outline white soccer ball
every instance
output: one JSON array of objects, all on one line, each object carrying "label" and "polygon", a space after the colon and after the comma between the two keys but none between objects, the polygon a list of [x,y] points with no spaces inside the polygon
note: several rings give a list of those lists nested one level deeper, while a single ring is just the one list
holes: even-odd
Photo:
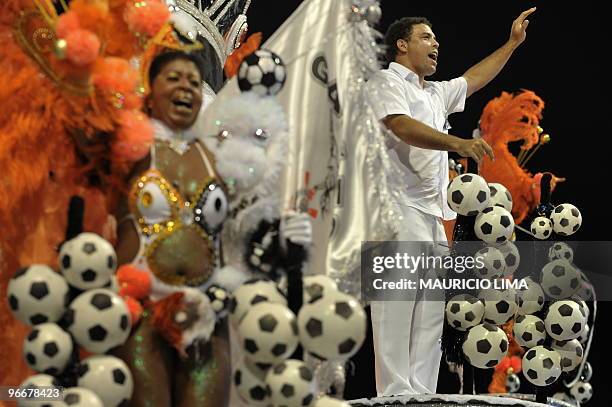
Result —
[{"label": "white soccer ball", "polygon": [[311,304],[307,304],[302,307],[298,315],[298,322],[300,341],[308,352],[321,359],[343,360],[349,358],[357,352],[365,340],[366,330],[366,317],[363,308],[355,298],[340,292],[335,292]]},{"label": "white soccer ball", "polygon": [[590,314],[590,310],[585,301],[578,295],[573,295],[570,299],[578,304],[580,308],[581,312],[587,321],[588,321]]},{"label": "white soccer ball", "polygon": [[511,373],[513,374],[509,374],[506,378],[505,384],[507,389],[509,393],[517,393],[520,388],[521,382],[520,384],[520,379],[517,374]]},{"label": "white soccer ball", "polygon": [[268,393],[273,404],[277,406],[311,406],[315,393],[315,385],[313,372],[301,361],[290,359],[275,366],[269,370],[266,379]]},{"label": "white soccer ball", "polygon": [[324,297],[329,293],[334,292],[338,290],[336,282],[331,278],[326,275],[320,274],[319,275],[309,276],[305,276],[303,280],[304,298],[304,303],[312,303]]},{"label": "white soccer ball", "polygon": [[[21,390],[39,389],[48,391],[56,388],[59,389],[62,387],[59,380],[50,375],[44,374],[38,374],[28,377],[20,386]],[[31,398],[33,399],[23,399],[19,400],[18,405],[20,407],[45,407],[43,406],[60,407],[64,403],[60,402],[41,401],[40,399]]]},{"label": "white soccer ball", "polygon": [[101,288],[108,284],[117,267],[117,263],[116,254],[112,245],[107,241],[98,235],[93,233],[82,233],[74,238],[64,243],[61,247],[59,256],[62,273],[70,285],[82,290]]},{"label": "white soccer ball", "polygon": [[477,237],[482,240],[488,243],[502,243],[508,241],[511,237],[514,231],[514,220],[511,214],[504,208],[496,206],[489,206],[477,215],[474,229]]},{"label": "white soccer ball", "polygon": [[504,271],[504,277],[511,277],[515,273],[518,268],[520,264],[520,253],[516,245],[512,241],[508,241],[495,246],[500,250],[504,257],[506,267]]},{"label": "white soccer ball", "polygon": [[484,304],[474,296],[464,294],[460,294],[450,299],[446,306],[446,318],[449,325],[460,331],[465,331],[481,323],[484,315]]},{"label": "white soccer ball", "polygon": [[35,326],[24,341],[23,352],[24,359],[33,370],[55,376],[63,372],[69,361],[73,350],[73,344],[70,335],[54,323],[43,323]]},{"label": "white soccer ball", "polygon": [[255,305],[262,302],[269,302],[283,305],[287,305],[287,299],[280,290],[278,286],[274,281],[263,279],[254,279],[246,282],[235,290],[231,299],[229,308],[230,314],[230,320],[234,326],[237,326],[249,309]]},{"label": "white soccer ball", "polygon": [[238,328],[238,332],[244,351],[244,355],[255,363],[274,364],[279,363],[291,355],[298,346],[298,330],[295,315],[284,305],[264,302],[258,304],[249,310],[240,323]]},{"label": "white soccer ball", "polygon": [[83,360],[78,371],[78,386],[87,388],[95,393],[102,400],[104,407],[115,407],[128,405],[133,392],[133,380],[132,375],[127,365],[120,359],[113,356],[101,355],[96,355]]},{"label": "white soccer ball", "polygon": [[568,300],[554,302],[550,307],[545,319],[545,323],[548,334],[555,340],[564,341],[578,338],[586,324],[586,320],[584,316],[581,312],[579,306],[576,302]]},{"label": "white soccer ball", "polygon": [[226,316],[230,305],[231,300],[231,296],[227,290],[215,284],[211,284],[206,290],[205,293],[208,297],[211,306],[218,318],[222,318]]},{"label": "white soccer ball", "polygon": [[554,394],[552,398],[556,400],[562,401],[574,405],[575,401],[572,397],[562,392],[558,392]]},{"label": "white soccer ball", "polygon": [[552,298],[557,299],[566,299],[575,294],[580,287],[580,279],[579,272],[572,264],[565,260],[561,259],[557,259],[548,263],[543,267],[542,272],[541,286],[545,293]]},{"label": "white soccer ball", "polygon": [[504,256],[500,250],[494,247],[489,246],[482,249],[475,253],[474,258],[479,258],[483,264],[483,268],[476,267],[473,269],[476,275],[482,278],[491,280],[503,277],[506,267]]},{"label": "white soccer ball", "polygon": [[591,384],[586,382],[579,381],[570,388],[570,393],[575,400],[582,404],[588,402],[592,397],[593,393],[593,389]]},{"label": "white soccer ball", "polygon": [[582,361],[584,353],[582,346],[577,339],[566,341],[553,341],[552,345],[551,347],[559,353],[561,357],[561,364],[563,372],[570,372],[577,368]]},{"label": "white soccer ball", "polygon": [[67,328],[81,346],[92,353],[104,353],[111,349],[124,343],[131,330],[130,314],[126,304],[123,299],[108,289],[96,289],[84,292],[74,299],[70,305],[66,316]]},{"label": "white soccer ball", "polygon": [[561,365],[561,357],[558,352],[541,346],[536,346],[526,352],[522,360],[522,371],[527,380],[533,384],[541,387],[549,385],[555,382],[560,376],[562,372]]},{"label": "white soccer ball", "polygon": [[550,216],[553,226],[553,230],[558,234],[564,236],[568,236],[573,234],[579,230],[582,222],[582,217],[580,211],[572,204],[564,203],[566,204],[561,204],[555,207]]},{"label": "white soccer ball", "polygon": [[588,324],[585,324],[582,331],[581,332],[577,339],[578,339],[580,343],[584,346],[586,346],[588,342],[590,333],[590,328]]},{"label": "white soccer ball", "polygon": [[479,299],[484,302],[484,316],[483,320],[492,324],[499,325],[504,324],[514,317],[518,308],[516,301],[516,290],[509,288],[505,290],[487,289],[481,290],[478,296]]},{"label": "white soccer ball", "polygon": [[490,195],[490,206],[499,206],[505,208],[508,212],[512,212],[513,202],[512,197],[510,193],[506,187],[499,183],[489,183]]},{"label": "white soccer ball", "polygon": [[518,308],[517,313],[523,315],[533,314],[539,312],[543,307],[545,303],[545,297],[544,292],[539,284],[529,277],[525,277],[523,281],[527,284],[527,288],[517,290],[517,302]]},{"label": "white soccer ball", "polygon": [[538,239],[544,240],[550,237],[552,233],[553,228],[552,223],[548,218],[540,216],[541,217],[537,217],[532,221],[530,229],[533,236]]},{"label": "white soccer ball", "polygon": [[485,322],[472,328],[467,332],[462,345],[462,350],[467,360],[472,366],[483,369],[495,367],[506,355],[509,345],[507,336],[504,331],[498,327]]},{"label": "white soccer ball", "polygon": [[489,206],[490,193],[489,188],[485,180],[481,177],[475,174],[467,173],[455,177],[448,186],[447,201],[451,209],[461,215],[468,216],[474,216]]},{"label": "white soccer ball", "polygon": [[241,91],[252,91],[261,96],[268,96],[278,94],[284,85],[287,75],[286,69],[280,57],[272,51],[264,49],[260,49],[246,57],[239,67],[238,74],[238,84]]},{"label": "white soccer ball", "polygon": [[563,242],[555,242],[549,249],[548,256],[550,261],[557,259],[564,259],[571,263],[574,255],[573,250],[567,243]]},{"label": "white soccer ball", "polygon": [[24,323],[34,325],[49,322],[57,322],[63,314],[70,299],[68,284],[61,275],[45,265],[33,265],[28,267],[20,269],[9,281],[7,294],[9,306],[15,318]]},{"label": "white soccer ball", "polygon": [[82,387],[72,387],[66,389],[63,394],[64,398],[64,403],[69,406],[76,407],[105,407],[102,401],[97,394],[89,389]]},{"label": "white soccer ball", "polygon": [[544,322],[539,318],[533,315],[520,315],[516,317],[513,331],[516,342],[521,346],[528,348],[532,348],[536,346],[543,345],[546,338],[546,330]]},{"label": "white soccer ball", "polygon": [[233,376],[233,384],[240,398],[249,406],[268,406],[270,401],[265,382],[266,371],[261,369],[246,358],[243,358],[234,369]]}]

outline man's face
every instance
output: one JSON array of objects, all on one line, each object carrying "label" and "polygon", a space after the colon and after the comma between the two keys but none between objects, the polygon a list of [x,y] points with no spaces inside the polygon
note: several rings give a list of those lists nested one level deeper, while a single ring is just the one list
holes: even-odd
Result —
[{"label": "man's face", "polygon": [[184,59],[175,59],[164,66],[153,82],[149,99],[149,106],[152,117],[161,121],[171,128],[177,130],[184,130],[192,126],[196,119],[202,104],[201,78],[196,65],[191,61]]},{"label": "man's face", "polygon": [[404,53],[415,73],[420,76],[425,77],[432,75],[436,72],[438,55],[438,49],[439,45],[434,34],[429,26],[425,24],[417,24],[412,27],[412,32],[409,39],[401,39],[397,41],[398,49]]}]

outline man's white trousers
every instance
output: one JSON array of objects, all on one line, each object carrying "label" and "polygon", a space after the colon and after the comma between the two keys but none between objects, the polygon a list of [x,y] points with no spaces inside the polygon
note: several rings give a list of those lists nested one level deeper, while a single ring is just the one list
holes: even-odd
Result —
[{"label": "man's white trousers", "polygon": [[[435,393],[441,357],[441,338],[444,320],[444,302],[443,293],[429,290],[422,292],[408,290],[409,301],[372,301],[371,306],[375,361],[376,384],[378,396],[388,396],[406,394]],[[405,206],[400,208],[403,213],[403,223],[397,241],[433,242],[438,251],[423,254],[428,255],[439,254],[439,250],[447,247],[447,241],[442,220],[412,207]],[[433,278],[434,270],[421,270],[429,278]]]}]

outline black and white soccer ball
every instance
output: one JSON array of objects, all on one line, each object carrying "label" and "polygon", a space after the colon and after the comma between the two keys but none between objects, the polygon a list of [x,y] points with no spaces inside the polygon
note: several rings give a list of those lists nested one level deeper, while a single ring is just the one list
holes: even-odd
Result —
[{"label": "black and white soccer ball", "polygon": [[535,282],[531,277],[527,277],[522,280],[527,284],[527,288],[517,290],[517,302],[518,308],[517,313],[523,315],[533,314],[539,312],[543,307],[545,303],[545,295],[543,290],[539,284]]},{"label": "black and white soccer ball", "polygon": [[311,303],[321,299],[330,293],[338,290],[336,282],[331,278],[326,275],[320,274],[319,275],[309,276],[305,276],[303,280],[304,299],[304,303]]},{"label": "black and white soccer ball", "polygon": [[230,304],[231,300],[231,296],[228,291],[214,283],[207,288],[205,292],[209,299],[211,306],[218,318],[223,318],[227,314]]},{"label": "black and white soccer ball", "polygon": [[484,289],[479,292],[478,297],[484,304],[484,315],[483,320],[491,324],[500,325],[504,324],[514,317],[517,311],[518,307],[516,300],[516,292],[512,287],[504,290],[490,289]]},{"label": "black and white soccer ball", "polygon": [[63,394],[64,398],[64,402],[67,406],[78,407],[104,407],[103,403],[99,396],[91,390],[83,387],[72,387],[65,389]]},{"label": "black and white soccer ball", "polygon": [[546,330],[553,339],[560,341],[565,341],[578,338],[586,325],[586,319],[580,310],[579,305],[575,302],[570,300],[556,301],[550,306],[545,319]]},{"label": "black and white soccer ball", "polygon": [[34,265],[20,269],[9,281],[7,294],[9,306],[15,318],[24,323],[34,325],[49,322],[55,322],[59,320],[65,311],[70,300],[68,283],[61,275],[45,265]]},{"label": "black and white soccer ball", "polygon": [[252,91],[261,96],[277,95],[283,87],[287,76],[286,68],[280,57],[272,51],[264,49],[260,49],[245,58],[241,64],[238,71],[238,85],[241,91],[245,92]]},{"label": "black and white soccer ball", "polygon": [[461,215],[468,216],[474,216],[489,206],[490,194],[489,188],[485,180],[481,177],[475,174],[467,173],[455,177],[448,186],[447,195],[448,204],[452,210]]},{"label": "black and white soccer ball", "polygon": [[511,241],[507,241],[495,246],[500,250],[504,257],[506,267],[504,271],[504,277],[510,277],[514,275],[520,264],[520,258],[521,260],[520,252],[515,244]]},{"label": "black and white soccer ball", "polygon": [[592,397],[593,393],[593,389],[591,384],[587,382],[579,381],[570,388],[570,393],[575,400],[582,404],[588,402]]},{"label": "black and white soccer ball", "polygon": [[127,338],[131,330],[130,314],[126,304],[120,296],[107,289],[97,289],[86,291],[73,300],[69,307],[66,317],[67,328],[73,336],[77,343],[90,352],[95,353],[104,353],[115,347],[123,344]]},{"label": "black and white soccer ball", "polygon": [[505,356],[507,352],[509,343],[507,336],[503,330],[498,327],[485,322],[472,328],[467,333],[462,344],[462,348],[465,358],[472,366],[483,369],[495,367]]},{"label": "black and white soccer ball", "polygon": [[507,389],[509,393],[514,393],[518,392],[519,389],[521,384],[520,379],[517,374],[513,373],[509,374],[506,378],[505,384]]},{"label": "black and white soccer ball", "polygon": [[238,332],[245,356],[255,363],[274,364],[278,363],[290,356],[298,346],[298,329],[295,315],[285,305],[265,302],[256,305],[248,311],[238,326]]},{"label": "black and white soccer ball", "polygon": [[128,405],[132,395],[134,385],[132,375],[127,365],[120,359],[114,356],[102,355],[95,355],[83,360],[78,370],[78,377],[77,382],[79,387],[84,387],[94,392],[101,400],[105,407],[115,407]]},{"label": "black and white soccer ball", "polygon": [[267,371],[260,368],[246,358],[243,358],[234,369],[232,377],[232,381],[235,389],[238,395],[247,406],[267,406],[271,403],[267,390],[265,378]]},{"label": "black and white soccer ball", "polygon": [[519,345],[526,348],[534,348],[532,347],[543,345],[546,339],[546,330],[544,322],[536,316],[532,315],[518,315],[515,320],[513,330],[514,338]]},{"label": "black and white soccer ball", "polygon": [[363,308],[355,298],[340,292],[335,292],[314,303],[303,305],[298,315],[298,322],[300,341],[303,346],[308,352],[321,359],[342,360],[348,359],[357,352],[365,340],[366,330],[366,317]]},{"label": "black and white soccer ball", "polygon": [[590,310],[586,302],[578,295],[573,295],[570,299],[576,302],[579,306],[582,313],[587,321],[588,321],[590,314]]},{"label": "black and white soccer ball", "polygon": [[93,233],[82,233],[63,244],[60,251],[59,257],[62,273],[70,285],[81,290],[100,288],[108,284],[117,266],[116,254],[111,244],[107,241],[98,235]]},{"label": "black and white soccer ball", "polygon": [[548,239],[551,236],[553,229],[551,220],[545,217],[541,216],[535,218],[532,222],[530,228],[532,235],[536,238],[542,240]]},{"label": "black and white soccer ball", "polygon": [[522,362],[522,371],[527,380],[533,384],[540,387],[547,386],[555,382],[560,376],[562,372],[561,365],[561,357],[558,352],[543,346],[537,346],[527,351],[523,357]]},{"label": "black and white soccer ball", "polygon": [[459,294],[449,300],[446,306],[446,319],[449,325],[460,331],[465,331],[481,323],[484,315],[484,305],[480,300],[473,296],[466,294]]},{"label": "black and white soccer ball", "polygon": [[482,240],[488,243],[502,243],[508,241],[511,237],[514,231],[514,220],[510,212],[503,208],[498,206],[489,206],[477,215],[474,229],[477,237]]},{"label": "black and white soccer ball", "polygon": [[506,268],[504,256],[500,250],[494,247],[488,246],[476,252],[473,258],[480,259],[484,267],[476,267],[473,269],[476,275],[482,278],[493,280],[502,277]]},{"label": "black and white soccer ball", "polygon": [[234,326],[237,326],[249,309],[255,305],[262,302],[269,302],[284,305],[288,304],[285,296],[274,281],[265,279],[254,279],[246,282],[235,290],[230,301],[229,309],[230,313],[230,320]]},{"label": "black and white soccer ball", "polygon": [[593,373],[592,367],[590,363],[591,362],[586,361],[583,366],[581,373],[580,378],[582,381],[587,382],[591,380]]},{"label": "black and white soccer ball", "polygon": [[551,347],[559,353],[561,357],[561,365],[563,372],[570,372],[577,368],[583,360],[584,352],[583,348],[578,339],[572,339],[574,340],[562,341],[553,341]]},{"label": "black and white soccer ball", "polygon": [[564,203],[566,204],[561,204],[555,207],[550,216],[553,226],[554,233],[564,236],[568,236],[573,234],[579,230],[582,222],[582,217],[580,211],[572,204]]},{"label": "black and white soccer ball", "polygon": [[590,334],[590,328],[588,324],[585,324],[582,331],[581,332],[577,339],[578,339],[580,343],[584,346],[586,346],[588,342]]},{"label": "black and white soccer ball", "polygon": [[550,261],[557,259],[564,259],[570,262],[573,262],[574,253],[572,248],[568,244],[564,242],[555,242],[549,249],[548,256]]},{"label": "black and white soccer ball", "polygon": [[[56,378],[47,374],[39,374],[28,377],[20,386],[20,389],[24,390],[37,389],[48,391],[56,388],[59,389],[62,387],[60,381]],[[58,407],[62,406],[52,403],[61,403],[59,402],[42,401],[39,399],[32,398],[30,399],[23,399],[19,400],[18,405],[20,407],[41,407],[45,406]]]},{"label": "black and white soccer ball", "polygon": [[505,208],[508,212],[512,212],[513,202],[512,197],[510,193],[507,188],[503,185],[499,183],[489,183],[490,195],[490,206],[499,206]]},{"label": "black and white soccer ball", "polygon": [[44,323],[34,327],[24,341],[23,350],[23,356],[27,363],[33,370],[55,376],[63,372],[70,359],[73,349],[73,343],[69,334],[63,330],[55,323]]},{"label": "black and white soccer ball", "polygon": [[593,301],[595,297],[594,296],[594,288],[592,284],[589,280],[586,274],[579,269],[580,285],[578,289],[575,294],[581,298],[587,301]]},{"label": "black and white soccer ball", "polygon": [[545,293],[552,298],[557,299],[566,299],[575,294],[580,287],[580,278],[579,271],[572,264],[565,260],[561,259],[556,259],[546,264],[542,269],[541,286]]},{"label": "black and white soccer ball", "polygon": [[273,404],[277,406],[311,406],[315,395],[315,385],[313,372],[300,360],[289,359],[275,366],[269,370],[266,379],[268,393]]}]

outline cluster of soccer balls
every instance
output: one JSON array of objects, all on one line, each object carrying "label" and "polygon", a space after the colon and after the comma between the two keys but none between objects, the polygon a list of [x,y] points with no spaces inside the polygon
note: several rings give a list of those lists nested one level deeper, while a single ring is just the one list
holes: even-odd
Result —
[{"label": "cluster of soccer balls", "polygon": [[551,236],[553,231],[557,234],[563,236],[569,236],[577,232],[581,226],[582,222],[582,217],[580,211],[573,204],[565,203],[556,206],[550,214],[550,218],[543,216],[538,216],[532,221],[530,229],[533,236],[538,239],[543,240],[547,239]]},{"label": "cluster of soccer balls", "polygon": [[501,183],[488,183],[479,175],[470,173],[465,173],[454,178],[447,188],[447,200],[450,207],[459,214],[465,216],[476,216],[474,230],[478,238],[488,243],[502,243],[510,240],[514,231],[514,220],[511,214],[512,206],[512,197],[508,190]]},{"label": "cluster of soccer balls", "polygon": [[305,406],[322,407],[335,405],[341,407],[347,405],[318,395],[315,386],[315,374],[304,362],[289,358],[300,343],[309,354],[324,360],[346,360],[356,353],[365,339],[366,321],[364,310],[356,299],[339,291],[334,281],[324,275],[304,277],[304,303],[297,316],[287,308],[287,300],[274,281],[258,279],[247,282],[234,291],[230,306],[230,322],[237,330],[243,356],[240,363],[234,368],[233,381],[236,392],[244,402],[251,406]]},{"label": "cluster of soccer balls", "polygon": [[[566,291],[572,297],[556,298],[544,314],[544,308],[548,291],[532,279],[526,278],[527,288],[518,290],[509,289],[502,291],[490,289],[481,291],[477,297],[465,294],[461,294],[452,298],[446,305],[446,319],[448,324],[459,331],[466,332],[462,346],[465,358],[472,365],[478,368],[491,368],[497,366],[506,355],[508,348],[508,338],[500,326],[514,318],[513,335],[517,343],[527,350],[522,361],[522,372],[526,379],[537,386],[547,386],[556,381],[563,372],[573,372],[582,365],[585,345],[589,337],[589,307],[577,294]],[[548,264],[543,271],[550,269]]]},{"label": "cluster of soccer balls", "polygon": [[[114,274],[117,263],[115,252],[111,244],[97,235],[90,233],[83,233],[61,245],[59,257],[61,274],[45,265],[34,265],[18,270],[8,284],[8,303],[15,318],[33,327],[23,344],[23,355],[29,367],[40,373],[26,379],[22,385],[23,389],[62,385],[61,379],[73,374],[78,386],[66,389],[64,402],[74,406],[112,407],[126,404],[132,396],[133,382],[130,370],[121,359],[103,354],[124,343],[132,329],[130,313],[124,301],[118,294],[118,288]],[[95,354],[79,362],[78,347]],[[23,406],[42,406],[44,402],[24,401]]]}]

